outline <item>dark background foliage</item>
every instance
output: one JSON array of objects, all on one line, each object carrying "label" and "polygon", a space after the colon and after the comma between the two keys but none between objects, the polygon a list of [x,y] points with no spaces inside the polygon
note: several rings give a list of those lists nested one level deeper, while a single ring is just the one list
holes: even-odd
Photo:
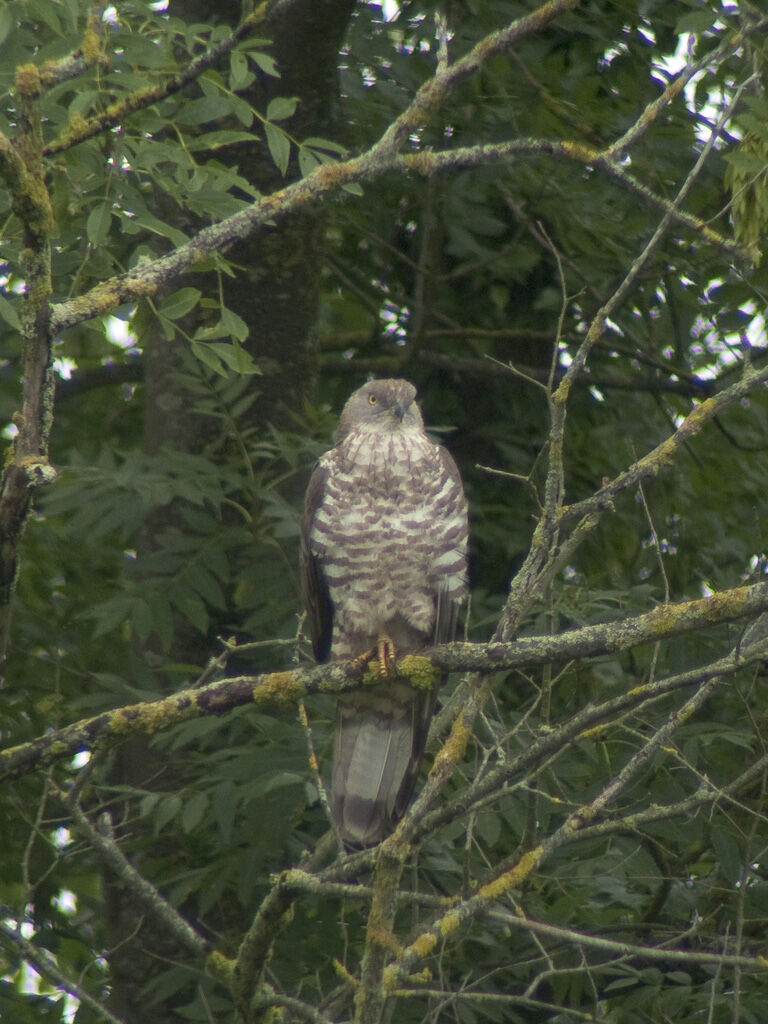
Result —
[{"label": "dark background foliage", "polygon": [[[258,672],[310,662],[301,622],[296,552],[302,495],[314,458],[328,446],[344,398],[370,374],[413,379],[429,426],[458,459],[471,506],[471,599],[466,636],[480,643],[491,638],[542,507],[550,447],[551,392],[584,341],[590,322],[628,274],[664,213],[649,194],[671,203],[735,94],[752,75],[682,205],[699,223],[674,221],[607,322],[570,394],[564,448],[565,504],[587,497],[669,436],[694,406],[765,364],[766,265],[754,258],[766,212],[765,34],[721,53],[652,119],[640,120],[687,60],[698,60],[757,15],[749,4],[596,1],[579,5],[465,78],[404,148],[414,154],[530,139],[602,151],[640,123],[646,128],[613,156],[647,195],[595,163],[540,150],[427,176],[405,169],[330,191],[309,211],[292,213],[109,317],[88,318],[55,338],[56,402],[50,457],[60,476],[38,495],[24,535],[0,705],[0,734],[9,747],[101,710],[160,697],[190,684],[226,641],[280,641],[230,656],[222,672]],[[435,72],[444,28],[451,61],[533,5],[484,2],[374,4],[283,2],[192,82],[79,141],[83,121],[180,72],[228,37],[240,14],[238,4],[122,3],[106,10],[101,43],[87,34],[88,7],[74,0],[10,0],[0,11],[0,129],[18,133],[18,69],[100,45],[105,56],[41,96],[46,175],[53,208],[52,301],[67,302],[331,161],[369,149]],[[154,924],[72,824],[61,791],[76,784],[92,821],[108,809],[119,845],[146,878],[222,953],[233,958],[277,871],[295,865],[328,828],[296,714],[243,708],[97,749],[74,760],[0,788],[1,1016],[10,1021],[98,1021],[98,1012],[47,979],[19,934],[122,1022],[234,1020],[233,997]],[[591,831],[558,849],[516,889],[437,946],[424,977],[390,1009],[397,1021],[763,1021],[768,1010],[764,976],[727,958],[762,956],[768,906],[764,770],[733,794],[653,821],[641,814],[729,784],[766,753],[766,677],[754,665],[735,675],[646,762]],[[455,811],[425,837],[404,875],[395,934],[403,946],[434,916],[436,897],[468,897],[596,797],[685,698],[677,695],[577,736],[461,814],[458,802],[468,786],[594,702],[723,656],[738,639],[743,624],[728,624],[574,663],[497,673],[464,757],[442,797]],[[762,385],[714,419],[654,478],[626,491],[526,611],[521,633],[548,636],[757,580],[764,574],[766,402]],[[263,990],[304,1000],[279,1019],[350,1020],[364,942],[368,902],[324,891],[295,899],[264,968]],[[24,235],[8,194],[1,193],[0,421],[10,425],[19,404]],[[328,764],[332,699],[306,702],[320,764]],[[708,962],[624,954],[617,944],[713,955]],[[335,866],[324,879],[370,883],[370,872]],[[536,935],[516,925],[521,915],[562,929]],[[740,253],[705,233],[703,225],[746,244]],[[573,932],[614,944],[592,948]]]}]

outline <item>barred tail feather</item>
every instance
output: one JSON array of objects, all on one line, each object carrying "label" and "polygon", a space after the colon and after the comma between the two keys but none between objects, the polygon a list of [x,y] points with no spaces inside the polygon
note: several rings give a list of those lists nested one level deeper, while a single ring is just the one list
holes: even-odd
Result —
[{"label": "barred tail feather", "polygon": [[408,805],[416,780],[434,705],[434,693],[414,690],[401,684],[390,683],[344,697],[338,701],[332,779],[332,812],[336,826],[345,845],[351,849],[375,845],[390,833]]}]

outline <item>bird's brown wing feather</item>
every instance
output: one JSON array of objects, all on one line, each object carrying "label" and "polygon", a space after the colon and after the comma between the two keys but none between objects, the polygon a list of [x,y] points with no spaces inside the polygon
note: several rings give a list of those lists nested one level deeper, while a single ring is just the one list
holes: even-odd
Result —
[{"label": "bird's brown wing feather", "polygon": [[327,581],[319,559],[312,554],[310,538],[314,518],[323,500],[328,470],[319,463],[313,471],[306,494],[304,510],[301,526],[301,575],[304,605],[307,610],[314,655],[318,662],[326,662],[330,655],[333,627],[334,606],[331,600]]},{"label": "bird's brown wing feather", "polygon": [[[449,597],[444,590],[438,589],[436,597],[436,609],[434,635],[434,641],[435,645],[452,642],[455,638],[461,601]],[[451,454],[443,446],[438,446],[437,450],[445,474],[457,484],[461,499],[466,509],[466,499],[464,495],[461,475],[457,465]],[[466,535],[462,541],[466,547]]]}]

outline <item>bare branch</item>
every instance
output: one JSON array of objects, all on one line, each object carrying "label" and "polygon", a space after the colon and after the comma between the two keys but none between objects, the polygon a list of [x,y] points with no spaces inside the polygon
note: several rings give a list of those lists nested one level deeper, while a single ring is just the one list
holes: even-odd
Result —
[{"label": "bare branch", "polygon": [[98,829],[89,821],[77,800],[69,799],[63,791],[59,790],[59,798],[68,808],[77,829],[136,899],[186,949],[195,956],[203,956],[210,951],[209,943],[190,926],[175,909],[130,863],[120,849],[112,834],[111,821],[106,813],[100,819]]},{"label": "bare branch", "polygon": [[575,931],[500,910],[492,910],[488,916],[514,929],[520,929],[555,939],[559,941],[610,954],[624,960],[638,959],[652,962],[675,963],[701,966],[707,964],[721,964],[725,966],[735,966],[762,973],[768,969],[768,965],[762,957],[731,955],[724,951],[700,952],[673,949],[666,945],[656,947],[642,946],[609,940],[582,932]]},{"label": "bare branch", "polygon": [[[439,940],[452,934],[463,924],[487,910],[494,903],[522,884],[527,877],[542,864],[574,834],[579,831],[616,800],[628,783],[649,761],[655,752],[668,741],[672,734],[700,708],[724,679],[720,676],[714,676],[703,683],[681,708],[674,710],[663,724],[592,801],[568,815],[562,824],[535,847],[522,855],[509,869],[481,887],[475,896],[457,902],[449,911],[439,917],[414,940],[385,970],[385,987],[394,987],[396,978],[406,976],[414,971],[418,963],[433,952]],[[759,958],[750,961],[750,967],[756,970],[768,970],[768,964]]]}]

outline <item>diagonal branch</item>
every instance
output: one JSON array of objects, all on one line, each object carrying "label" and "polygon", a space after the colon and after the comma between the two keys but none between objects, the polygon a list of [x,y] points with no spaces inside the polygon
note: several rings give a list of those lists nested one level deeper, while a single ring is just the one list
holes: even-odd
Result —
[{"label": "diagonal branch", "polygon": [[399,152],[412,133],[423,127],[451,90],[480,69],[489,58],[507,51],[522,39],[540,31],[559,15],[576,8],[580,0],[550,0],[536,10],[514,21],[504,28],[489,34],[473,47],[471,51],[451,65],[439,67],[435,75],[421,86],[408,108],[392,123],[379,140],[364,156],[364,166],[379,164],[382,159],[391,159]]},{"label": "diagonal branch", "polygon": [[424,176],[471,168],[497,162],[509,162],[521,157],[543,155],[576,162],[584,166],[600,170],[653,206],[667,213],[676,221],[694,231],[707,241],[742,259],[749,258],[746,249],[738,240],[726,237],[714,229],[704,220],[682,209],[672,201],[656,192],[607,155],[580,142],[534,138],[518,138],[503,142],[489,143],[446,150],[427,150],[414,154],[403,154],[394,161],[392,169],[399,167]]},{"label": "diagonal branch", "polygon": [[[70,123],[58,137],[44,147],[43,153],[46,157],[58,154],[123,123],[128,116],[179,92],[209,69],[213,67],[225,56],[266,17],[267,3],[263,2],[234,29],[231,34],[190,62],[181,72],[166,79],[157,85],[129,93],[122,101],[110,105],[104,113],[80,121],[74,126]],[[83,70],[88,65],[83,62],[79,70]]]},{"label": "diagonal branch", "polygon": [[[576,6],[578,0],[554,0],[481,41],[471,52],[424,83],[411,104],[367,152],[358,157],[336,164],[323,164],[300,181],[283,188],[218,223],[201,230],[187,242],[166,255],[145,262],[125,274],[108,279],[81,296],[53,305],[51,325],[54,334],[154,293],[165,282],[193,267],[195,263],[211,252],[225,252],[270,222],[277,222],[291,212],[319,202],[327,192],[334,192],[349,184],[369,181],[406,166],[417,170],[421,160],[426,171],[438,160],[454,161],[457,168],[468,156],[449,154],[400,156],[399,150],[412,132],[422,127],[451,89],[480,68],[488,58],[505,50],[523,38],[543,28],[559,14]],[[485,162],[506,158],[515,151],[549,152],[600,166],[662,207],[671,216],[680,219],[717,244],[741,253],[741,247],[717,234],[635,181],[616,164],[611,149],[599,154],[577,144],[527,140],[520,140],[501,146],[478,147],[470,151],[472,159]],[[741,36],[728,38],[706,58],[714,62],[740,44]],[[768,20],[763,18],[745,31],[747,35],[758,31]],[[693,75],[704,58],[687,69]]]},{"label": "diagonal branch", "polygon": [[0,908],[0,942],[6,949],[16,951],[32,966],[39,975],[56,988],[70,994],[84,1007],[88,1007],[93,1015],[93,1019],[102,1021],[106,1024],[124,1024],[80,985],[66,976],[59,968],[52,956],[46,951],[22,936],[20,932],[12,928],[7,922],[4,908]]},{"label": "diagonal branch", "polygon": [[[604,333],[606,323],[630,292],[641,271],[660,244],[673,218],[667,209],[649,239],[611,295],[594,316],[586,333],[556,389],[549,396],[550,427],[548,440],[549,460],[546,478],[544,508],[535,530],[530,550],[522,566],[511,582],[507,599],[493,639],[510,640],[518,628],[521,615],[543,592],[560,565],[599,523],[603,509],[593,507],[566,540],[562,539],[564,483],[564,448],[567,405],[573,383],[582,372],[592,349]],[[713,128],[699,156],[680,187],[672,206],[679,208],[721,134],[728,117],[752,78],[740,84]],[[699,410],[707,406],[706,402],[688,415],[694,425],[698,423]],[[752,375],[750,371],[744,375],[747,379]]]},{"label": "diagonal branch", "polygon": [[430,834],[441,825],[461,817],[469,810],[480,807],[514,777],[520,777],[542,764],[547,758],[555,755],[576,739],[601,735],[610,722],[630,711],[637,713],[642,712],[680,690],[705,684],[715,678],[726,679],[749,665],[765,659],[765,650],[756,646],[742,651],[738,646],[727,655],[713,662],[670,677],[638,686],[618,696],[602,702],[589,704],[559,726],[541,732],[516,756],[500,764],[484,776],[476,779],[454,800],[432,812],[418,823],[415,839],[420,839]]},{"label": "diagonal branch", "polygon": [[70,812],[76,828],[136,899],[188,952],[195,956],[205,956],[210,950],[209,943],[190,926],[169,902],[163,898],[156,888],[139,873],[123,854],[111,833],[111,823],[106,815],[104,821],[100,821],[98,829],[91,823],[76,798],[70,800],[63,791],[59,790],[58,795]]},{"label": "diagonal branch", "polygon": [[447,69],[441,69],[423,85],[410,105],[363,156],[338,164],[323,164],[302,180],[264,198],[215,225],[203,229],[188,242],[163,257],[146,261],[129,272],[103,282],[84,295],[53,307],[51,325],[54,334],[82,322],[107,313],[124,304],[155,293],[161,284],[190,268],[205,255],[214,251],[225,252],[267,223],[277,221],[291,212],[318,201],[324,193],[350,183],[368,180],[394,169],[393,159],[412,132],[421,127],[451,89],[482,66],[486,60],[543,28],[559,14],[578,5],[578,0],[551,0],[535,11],[513,22],[505,28],[486,36],[473,50]]},{"label": "diagonal branch", "polygon": [[531,919],[521,915],[494,909],[488,916],[516,930],[524,930],[570,944],[618,957],[622,960],[643,960],[659,963],[678,963],[692,966],[717,965],[737,966],[762,973],[768,970],[768,964],[762,956],[751,957],[729,954],[723,951],[702,952],[672,949],[667,946],[659,947],[645,946],[615,941]]}]

